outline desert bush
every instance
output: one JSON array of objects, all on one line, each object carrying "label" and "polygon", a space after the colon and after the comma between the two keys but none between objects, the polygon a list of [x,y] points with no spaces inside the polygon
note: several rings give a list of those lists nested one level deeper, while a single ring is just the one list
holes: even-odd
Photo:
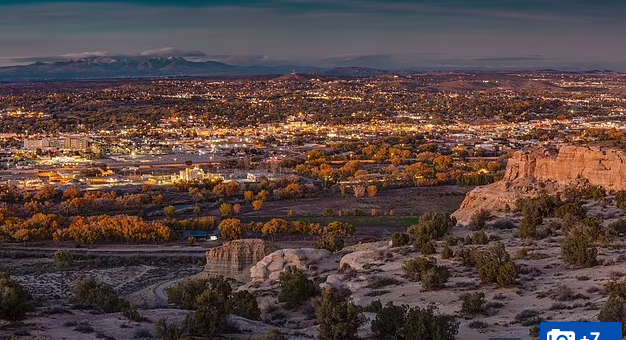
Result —
[{"label": "desert bush", "polygon": [[500,219],[492,223],[492,227],[495,229],[502,230],[514,229],[517,227],[516,226],[512,221],[505,219]]},{"label": "desert bush", "polygon": [[282,272],[279,277],[280,289],[280,293],[278,299],[281,302],[285,304],[285,308],[289,309],[293,309],[301,305],[312,297],[318,294],[317,286],[299,270],[292,267],[289,267],[286,271]]},{"label": "desert bush", "polygon": [[74,259],[72,255],[69,251],[65,250],[57,250],[53,255],[52,259],[55,266],[60,269],[71,268],[74,264]]},{"label": "desert bush", "polygon": [[626,280],[619,282],[612,281],[605,285],[609,294],[608,298],[598,315],[598,320],[601,322],[622,322],[622,329],[623,333],[626,332]]},{"label": "desert bush", "polygon": [[228,310],[233,314],[252,320],[261,320],[261,312],[258,306],[258,302],[253,294],[246,290],[241,290],[231,295],[228,301]]},{"label": "desert bush", "polygon": [[620,190],[615,194],[616,205],[619,209],[626,210],[626,191],[622,190]]},{"label": "desert bush", "polygon": [[407,233],[412,238],[414,246],[419,249],[426,243],[429,241],[439,239],[445,236],[449,229],[456,225],[456,219],[450,215],[445,213],[425,213],[420,218],[419,223],[408,228]]},{"label": "desert bush", "polygon": [[32,299],[30,294],[16,281],[10,278],[9,274],[6,272],[0,272],[0,319],[12,321],[24,319],[28,311],[33,310]]},{"label": "desert bush", "polygon": [[120,304],[120,300],[113,287],[103,282],[100,282],[89,276],[81,280],[77,280],[72,290],[73,296],[72,301],[76,303],[87,305],[107,313],[110,313],[119,311]]},{"label": "desert bush", "polygon": [[597,264],[596,255],[597,257],[597,250],[592,244],[589,236],[584,233],[574,230],[572,230],[566,234],[561,246],[561,254],[562,258],[565,263],[587,267],[591,267]]},{"label": "desert bush", "polygon": [[471,293],[461,295],[462,304],[461,309],[461,313],[468,316],[473,316],[480,313],[484,312],[485,308],[484,306],[485,302],[485,294],[481,292]]},{"label": "desert bush", "polygon": [[613,222],[608,225],[607,229],[611,235],[612,234],[616,236],[621,236],[625,234],[626,234],[626,219],[620,219],[618,220]]},{"label": "desert bush", "polygon": [[316,241],[315,248],[318,249],[325,249],[334,252],[341,251],[339,250],[343,249],[344,243],[343,239],[337,235],[333,235],[325,234],[326,235],[319,236]]},{"label": "desert bush", "polygon": [[377,339],[405,339],[404,332],[404,328],[406,320],[406,316],[408,311],[408,306],[404,305],[394,305],[393,302],[388,302],[383,308],[382,304],[377,312],[376,317],[371,324],[371,330]]},{"label": "desert bush", "polygon": [[472,267],[476,265],[479,252],[476,248],[470,247],[466,247],[468,248],[461,248],[457,250],[456,254],[456,258],[460,260],[462,265],[466,267]]},{"label": "desert bush", "polygon": [[459,239],[449,234],[447,236],[446,234],[444,239],[445,241],[445,245],[448,246],[456,246],[458,243]]},{"label": "desert bush", "polygon": [[133,337],[134,339],[149,338],[153,338],[152,334],[148,329],[144,328],[138,328],[140,329],[136,329],[133,333]]},{"label": "desert bush", "polygon": [[423,289],[427,291],[436,290],[443,288],[450,277],[451,276],[448,270],[445,266],[436,266],[429,269],[421,275],[421,281]]},{"label": "desert bush", "polygon": [[420,339],[443,340],[454,340],[458,331],[459,324],[453,316],[445,315],[439,315],[435,314],[436,308],[433,304],[423,308],[415,307],[408,310],[403,332],[405,335],[405,339]]},{"label": "desert bush", "polygon": [[166,340],[180,340],[184,339],[185,334],[185,330],[182,325],[174,323],[168,324],[166,320],[162,318],[158,318],[155,327],[155,331],[156,335],[159,339]]},{"label": "desert bush", "polygon": [[486,251],[480,253],[477,258],[477,268],[480,280],[484,283],[496,283],[500,286],[509,286],[515,283],[519,275],[519,268],[511,261],[510,256],[501,242],[498,242]]},{"label": "desert bush", "polygon": [[133,307],[129,301],[124,299],[120,299],[118,308],[122,315],[130,320],[138,322],[142,320],[142,318],[138,311]]},{"label": "desert bush", "polygon": [[471,235],[471,244],[477,245],[481,245],[488,244],[489,242],[489,237],[484,231],[480,230],[475,232]]},{"label": "desert bush", "polygon": [[469,224],[469,229],[475,231],[480,230],[485,228],[486,224],[487,221],[492,218],[492,217],[491,213],[487,210],[483,209],[479,209],[481,210],[475,212],[471,217]]},{"label": "desert bush", "polygon": [[428,255],[432,255],[436,253],[436,250],[432,241],[429,241],[425,243],[420,249],[421,254],[426,256]]},{"label": "desert bush", "polygon": [[276,330],[273,330],[265,334],[264,340],[286,340],[286,338],[280,331]]},{"label": "desert bush", "polygon": [[319,326],[319,340],[346,340],[357,339],[358,328],[365,322],[361,308],[353,303],[350,294],[349,290],[330,288],[323,291],[322,296],[319,301],[319,308],[317,314],[317,319]]},{"label": "desert bush", "polygon": [[410,240],[409,235],[405,233],[399,233],[395,232],[397,233],[392,233],[391,237],[392,243],[392,247],[400,247],[404,246],[408,244]]},{"label": "desert bush", "polygon": [[183,328],[188,335],[205,337],[211,339],[226,327],[228,314],[227,303],[226,297],[222,295],[215,290],[206,289],[197,299],[197,307],[195,311],[187,315],[183,322]]},{"label": "desert bush", "polygon": [[435,265],[435,261],[424,257],[420,257],[418,258],[410,259],[405,261],[402,266],[405,276],[410,279],[414,281],[420,281],[423,273],[436,266]]},{"label": "desert bush", "polygon": [[168,302],[173,303],[182,309],[193,310],[197,308],[197,299],[205,290],[215,290],[222,296],[226,297],[230,296],[232,292],[232,288],[229,282],[224,277],[215,277],[217,278],[203,279],[187,279],[180,281],[166,289],[166,293],[168,297]]},{"label": "desert bush", "polygon": [[446,245],[442,251],[441,254],[441,258],[444,259],[450,259],[454,257],[454,254],[451,248],[447,245]]}]

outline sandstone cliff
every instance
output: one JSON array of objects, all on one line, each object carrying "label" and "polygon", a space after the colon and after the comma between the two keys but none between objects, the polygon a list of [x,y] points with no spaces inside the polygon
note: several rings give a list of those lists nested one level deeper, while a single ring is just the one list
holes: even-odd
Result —
[{"label": "sandstone cliff", "polygon": [[571,185],[578,185],[582,181],[592,185],[601,186],[608,190],[621,190],[626,189],[626,155],[622,150],[594,147],[563,146],[559,149],[558,153],[553,153],[543,148],[538,148],[517,152],[508,160],[505,176],[501,181],[488,185],[476,188],[468,193],[460,208],[453,214],[462,225],[468,223],[473,213],[478,210],[483,209],[494,212],[504,208],[507,204],[513,209],[517,200],[524,197],[534,196],[543,193],[554,194]]},{"label": "sandstone cliff", "polygon": [[256,239],[245,239],[228,242],[219,247],[213,248],[206,253],[207,263],[201,276],[219,276],[219,275],[236,279],[240,281],[245,282],[250,279],[250,273],[249,269],[267,255],[273,252],[275,248],[271,247],[262,240]]},{"label": "sandstone cliff", "polygon": [[338,269],[338,266],[341,256],[324,249],[301,248],[299,249],[284,249],[278,250],[270,254],[265,257],[250,269],[250,276],[253,281],[264,281],[268,280],[273,281],[278,280],[280,273],[284,271],[287,267],[292,266],[307,273],[311,276],[315,276]]}]

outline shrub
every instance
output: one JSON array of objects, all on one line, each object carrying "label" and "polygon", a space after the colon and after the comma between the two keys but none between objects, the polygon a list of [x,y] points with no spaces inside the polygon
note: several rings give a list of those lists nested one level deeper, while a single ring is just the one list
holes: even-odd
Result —
[{"label": "shrub", "polygon": [[480,230],[475,232],[471,235],[471,244],[480,245],[488,244],[489,242],[489,237],[484,231]]},{"label": "shrub", "polygon": [[229,302],[229,311],[234,314],[248,319],[255,320],[261,320],[261,313],[255,296],[248,291],[243,290],[235,293],[230,297]]},{"label": "shrub", "polygon": [[587,267],[591,267],[597,264],[596,255],[597,257],[597,249],[592,244],[588,236],[578,231],[571,231],[566,234],[561,246],[561,254],[563,261],[567,263]]},{"label": "shrub", "polygon": [[408,228],[407,232],[412,239],[415,247],[419,249],[426,243],[429,241],[439,239],[443,237],[447,233],[449,229],[456,225],[456,219],[448,214],[444,213],[425,213],[420,218],[419,223]]},{"label": "shrub", "polygon": [[392,243],[392,247],[400,247],[405,246],[409,243],[410,239],[408,234],[404,233],[392,233],[391,237]]},{"label": "shrub", "polygon": [[431,255],[436,253],[436,250],[432,242],[430,241],[428,242],[427,242],[421,247],[420,251],[422,255]]},{"label": "shrub", "polygon": [[519,268],[511,261],[510,256],[501,242],[498,243],[491,247],[486,251],[480,253],[477,257],[477,268],[480,280],[484,283],[496,283],[500,286],[508,286],[514,284],[519,276]]},{"label": "shrub", "polygon": [[326,234],[317,238],[315,246],[316,249],[325,249],[334,252],[341,251],[339,250],[343,249],[344,243],[343,239],[340,236],[332,234],[333,235]]},{"label": "shrub", "polygon": [[281,273],[279,277],[280,289],[281,291],[278,298],[279,302],[284,303],[287,309],[293,309],[301,305],[312,297],[318,294],[318,290],[315,284],[300,271],[290,266],[286,271]]},{"label": "shrub", "polygon": [[492,216],[490,212],[484,209],[480,209],[482,210],[477,211],[472,215],[470,220],[469,225],[470,230],[476,231],[479,230],[484,229],[486,225],[486,223]]},{"label": "shrub", "polygon": [[168,302],[176,304],[180,308],[189,310],[193,310],[197,308],[197,299],[205,290],[215,290],[222,296],[226,297],[230,296],[232,292],[232,288],[229,282],[221,276],[216,278],[204,279],[185,279],[167,288],[166,293],[168,297]]},{"label": "shrub", "polygon": [[133,321],[134,321],[138,322],[142,320],[141,316],[138,312],[130,303],[130,302],[124,299],[120,299],[119,306],[119,310],[123,316]]},{"label": "shrub", "polygon": [[606,285],[609,295],[607,301],[598,314],[598,320],[601,322],[622,322],[622,333],[626,332],[626,310],[624,307],[626,304],[626,280],[619,282],[611,282]]},{"label": "shrub", "polygon": [[450,259],[454,257],[454,254],[451,248],[447,245],[446,245],[441,253],[442,260],[443,259]]},{"label": "shrub", "polygon": [[[384,307],[380,306],[380,309],[376,313],[376,317],[371,324],[371,330],[377,339],[404,339],[404,327],[408,310],[408,306],[404,305],[394,305],[393,302],[388,302]],[[379,299],[377,303],[380,303]]]},{"label": "shrub", "polygon": [[346,340],[357,339],[357,334],[359,326],[363,324],[365,320],[361,308],[353,303],[351,298],[349,290],[332,288],[325,289],[319,302],[319,308],[317,314],[317,319],[319,326],[319,340]]},{"label": "shrub", "polygon": [[103,282],[100,282],[89,276],[84,279],[76,281],[76,282],[72,290],[73,296],[72,300],[77,303],[89,305],[106,313],[110,313],[119,311],[120,304],[120,300],[114,289],[109,285]]},{"label": "shrub", "polygon": [[461,309],[461,313],[465,315],[472,316],[484,312],[485,297],[484,293],[480,292],[470,293],[461,295],[462,304]]},{"label": "shrub", "polygon": [[450,274],[447,268],[443,266],[436,266],[431,268],[422,274],[421,280],[423,289],[427,291],[433,290],[437,290],[443,288],[450,277]]},{"label": "shrub", "polygon": [[472,267],[476,265],[479,252],[474,248],[461,248],[457,250],[456,254],[456,258],[460,260],[462,265],[468,267]]},{"label": "shrub", "polygon": [[435,266],[435,262],[432,260],[425,257],[421,257],[417,258],[411,259],[405,261],[402,266],[405,276],[410,279],[414,281],[420,281],[423,273],[424,273]]},{"label": "shrub", "polygon": [[286,338],[280,331],[276,330],[273,330],[265,334],[264,340],[286,340]]},{"label": "shrub", "polygon": [[223,330],[227,323],[228,311],[226,298],[215,290],[205,290],[197,299],[197,309],[193,312],[185,317],[183,324],[184,330],[191,335],[206,337],[210,339],[214,338],[216,334]]},{"label": "shrub", "polygon": [[32,300],[31,296],[21,285],[11,278],[7,272],[0,272],[0,319],[12,321],[24,319],[23,318],[27,315],[25,314],[33,309]]},{"label": "shrub", "polygon": [[133,338],[137,339],[144,338],[152,338],[152,335],[150,331],[149,330],[144,328],[139,328],[141,329],[136,329],[133,333]]},{"label": "shrub", "polygon": [[445,245],[448,246],[455,246],[457,245],[459,240],[455,237],[449,234],[445,236]]},{"label": "shrub", "polygon": [[617,208],[624,210],[626,210],[626,191],[622,190],[621,190],[617,192],[615,196],[616,204]]},{"label": "shrub", "polygon": [[53,255],[52,259],[55,266],[60,269],[71,268],[74,264],[74,260],[72,255],[69,251],[63,250],[57,250]]},{"label": "shrub", "polygon": [[159,339],[168,340],[180,340],[184,338],[185,330],[183,326],[178,324],[173,323],[169,325],[164,318],[158,318],[155,327],[155,331],[156,335]]},{"label": "shrub", "polygon": [[405,338],[410,339],[450,340],[454,340],[458,331],[459,324],[453,316],[445,315],[435,315],[436,308],[434,305],[430,305],[422,309],[418,307],[415,307],[408,310],[405,320],[404,330]]}]

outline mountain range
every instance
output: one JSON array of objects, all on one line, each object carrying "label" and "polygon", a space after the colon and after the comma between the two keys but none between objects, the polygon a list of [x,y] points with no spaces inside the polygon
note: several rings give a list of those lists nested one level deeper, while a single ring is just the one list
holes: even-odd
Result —
[{"label": "mountain range", "polygon": [[[395,69],[391,70],[367,67],[367,64],[356,62],[352,65],[347,62],[341,64],[312,66],[295,63],[228,63],[220,61],[196,61],[180,56],[168,56],[138,55],[136,56],[91,56],[66,60],[45,62],[38,61],[27,65],[8,66],[0,67],[0,82],[47,80],[68,80],[91,79],[124,78],[181,77],[204,77],[278,75],[293,73],[304,74],[312,74],[324,76],[355,77],[377,76],[391,74],[407,75],[421,73],[415,70]],[[480,72],[487,70],[483,68],[470,69],[464,68],[444,68],[448,71],[455,71],[459,70]],[[432,72],[434,69],[423,68]]]},{"label": "mountain range", "polygon": [[318,74],[328,76],[370,76],[397,73],[385,70],[363,67],[335,67],[331,68],[297,65],[237,65],[214,61],[191,61],[179,56],[159,57],[150,56],[122,57],[110,57],[94,56],[64,61],[48,62],[50,63],[38,62],[26,65],[0,67],[0,81],[48,80],[93,79],[116,78],[161,77],[211,76],[281,75],[288,73]]}]

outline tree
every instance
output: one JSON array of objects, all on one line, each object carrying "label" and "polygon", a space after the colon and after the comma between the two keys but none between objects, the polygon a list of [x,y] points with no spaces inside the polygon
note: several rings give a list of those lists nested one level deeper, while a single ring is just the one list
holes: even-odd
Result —
[{"label": "tree", "polygon": [[196,336],[201,336],[212,340],[226,326],[228,314],[226,298],[213,290],[205,290],[197,299],[197,309],[192,313],[187,315],[183,323],[184,327],[189,334]]},{"label": "tree", "polygon": [[448,214],[444,213],[425,213],[420,218],[419,223],[408,228],[407,233],[413,240],[414,246],[418,249],[420,248],[429,241],[442,238],[447,233],[449,229],[456,225],[456,219]]},{"label": "tree", "polygon": [[234,240],[244,238],[247,230],[246,226],[238,219],[230,218],[232,219],[228,219],[222,220],[218,228],[222,237],[227,240]]},{"label": "tree", "polygon": [[431,241],[427,241],[421,248],[420,251],[422,255],[432,255],[436,253],[436,250],[433,243]]},{"label": "tree", "polygon": [[435,315],[436,308],[433,304],[423,308],[415,307],[408,310],[406,317],[406,322],[404,328],[405,339],[410,339],[449,340],[454,340],[458,331],[459,324],[453,316],[445,315]]},{"label": "tree", "polygon": [[506,251],[505,247],[501,242],[497,242],[494,246],[492,246],[486,251],[473,255],[476,262],[478,272],[480,280],[484,283],[496,283],[501,287],[513,285],[519,276],[519,269],[515,263],[511,261],[510,255]]},{"label": "tree", "polygon": [[289,266],[288,269],[280,274],[279,278],[280,288],[280,294],[278,298],[278,301],[285,304],[285,308],[289,309],[293,309],[301,305],[312,297],[318,294],[317,286],[299,270]]},{"label": "tree", "polygon": [[622,322],[622,333],[626,332],[626,280],[619,282],[609,282],[606,286],[609,293],[609,296],[605,304],[600,311],[598,315],[598,320],[601,322]]},{"label": "tree", "polygon": [[254,210],[257,211],[261,209],[262,209],[263,205],[264,205],[264,201],[262,200],[254,200],[252,203]]},{"label": "tree", "polygon": [[315,248],[318,249],[325,249],[332,252],[336,252],[342,250],[345,242],[338,236],[334,234],[330,235],[326,233],[325,235],[319,236],[316,241]]},{"label": "tree", "polygon": [[319,303],[320,306],[317,313],[317,320],[319,324],[319,340],[344,340],[357,339],[357,334],[359,326],[363,324],[365,320],[361,308],[353,303],[350,295],[350,291],[346,289],[340,289],[330,288],[324,290]]},{"label": "tree", "polygon": [[20,320],[26,317],[27,312],[33,310],[32,299],[30,293],[24,289],[21,285],[11,278],[7,272],[0,272],[0,319],[12,321]]},{"label": "tree", "polygon": [[566,234],[561,246],[561,254],[563,261],[569,264],[577,265],[587,267],[591,267],[597,264],[596,255],[597,257],[597,250],[592,243],[589,236],[579,230],[572,230]]},{"label": "tree", "polygon": [[488,210],[482,209],[473,214],[471,217],[469,225],[470,230],[476,231],[479,230],[484,229],[487,221],[492,217],[490,212]]},{"label": "tree", "polygon": [[73,256],[72,255],[69,251],[65,250],[59,250],[54,253],[52,258],[54,263],[57,268],[63,269],[68,268],[73,266],[74,262]]},{"label": "tree", "polygon": [[214,277],[216,278],[204,279],[187,279],[180,281],[166,289],[166,293],[168,297],[168,302],[173,303],[182,309],[193,310],[197,308],[197,299],[205,290],[211,290],[226,298],[232,294],[232,288],[229,282],[224,277]]},{"label": "tree", "polygon": [[474,293],[469,293],[461,295],[462,304],[461,309],[461,313],[468,316],[473,316],[480,313],[484,312],[485,294],[481,292]]},{"label": "tree", "polygon": [[110,313],[119,311],[120,301],[118,296],[113,287],[105,283],[95,280],[91,275],[81,280],[77,280],[72,290],[73,297],[72,300],[77,303],[89,305],[106,313]]},{"label": "tree", "polygon": [[222,218],[223,217],[231,217],[234,213],[234,209],[232,205],[228,203],[225,202],[220,205],[220,210]]},{"label": "tree", "polygon": [[399,233],[395,232],[397,233],[392,233],[391,237],[392,243],[392,247],[400,247],[404,246],[408,244],[410,240],[408,234],[404,233]]},{"label": "tree", "polygon": [[445,287],[445,284],[451,276],[449,270],[444,266],[436,266],[429,269],[421,275],[421,281],[423,289],[426,291],[438,290]]},{"label": "tree", "polygon": [[376,197],[378,193],[378,187],[375,185],[369,185],[367,188],[367,192],[369,197]]},{"label": "tree", "polygon": [[176,208],[175,207],[170,205],[164,208],[164,213],[168,218],[172,219],[176,216],[177,212]]},{"label": "tree", "polygon": [[393,302],[389,302],[376,314],[376,318],[372,322],[371,329],[377,339],[401,340],[406,338],[404,332],[404,328],[406,321],[406,317],[408,310],[408,305],[394,305]]},{"label": "tree", "polygon": [[234,314],[248,319],[255,320],[261,320],[261,312],[258,306],[258,302],[253,294],[246,290],[242,290],[235,293],[230,296],[229,305],[229,310]]}]

